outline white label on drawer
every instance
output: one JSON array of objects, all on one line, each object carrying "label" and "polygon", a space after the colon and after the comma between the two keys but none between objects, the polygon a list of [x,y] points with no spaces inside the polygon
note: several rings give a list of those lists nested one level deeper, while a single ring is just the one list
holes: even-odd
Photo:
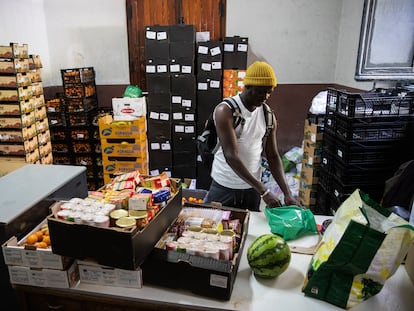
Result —
[{"label": "white label on drawer", "polygon": [[203,46],[199,46],[198,49],[198,53],[201,54],[207,55],[208,53],[208,47]]},{"label": "white label on drawer", "polygon": [[343,153],[342,152],[339,148],[337,151],[338,156],[342,158],[343,157]]},{"label": "white label on drawer", "polygon": [[227,283],[228,277],[223,276],[221,275],[211,274],[210,277],[210,285],[212,286],[224,288],[227,288]]}]

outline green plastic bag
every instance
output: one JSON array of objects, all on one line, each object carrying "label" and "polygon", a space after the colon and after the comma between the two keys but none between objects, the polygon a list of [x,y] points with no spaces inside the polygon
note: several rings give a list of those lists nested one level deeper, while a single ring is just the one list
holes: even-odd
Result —
[{"label": "green plastic bag", "polygon": [[306,209],[296,206],[281,206],[283,207],[273,208],[266,207],[264,211],[270,227],[272,233],[280,236],[287,241],[296,239],[305,235],[314,234],[318,234],[317,226],[315,220],[314,216],[311,210]]},{"label": "green plastic bag", "polygon": [[128,85],[125,90],[123,96],[124,97],[134,98],[138,98],[142,97],[142,90],[137,86],[132,85]]}]

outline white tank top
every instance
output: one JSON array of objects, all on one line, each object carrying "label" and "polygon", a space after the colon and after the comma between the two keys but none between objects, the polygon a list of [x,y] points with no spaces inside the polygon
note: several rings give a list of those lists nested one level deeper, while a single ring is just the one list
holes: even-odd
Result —
[{"label": "white tank top", "polygon": [[[262,171],[261,163],[263,146],[262,145],[262,140],[266,130],[266,124],[263,110],[263,106],[257,108],[252,112],[246,109],[241,100],[239,95],[234,97],[234,98],[238,104],[245,122],[240,138],[238,140],[239,157],[253,176],[260,180]],[[222,148],[220,146],[216,153],[213,163],[211,177],[218,183],[223,186],[234,189],[247,189],[252,187],[239,177],[230,167],[226,162]],[[236,133],[240,129],[240,125],[235,129]]]}]

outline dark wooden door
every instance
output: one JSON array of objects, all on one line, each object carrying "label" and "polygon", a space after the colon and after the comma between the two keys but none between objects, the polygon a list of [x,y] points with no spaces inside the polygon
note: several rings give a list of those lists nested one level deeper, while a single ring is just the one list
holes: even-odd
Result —
[{"label": "dark wooden door", "polygon": [[145,36],[144,27],[150,25],[172,25],[181,23],[195,25],[196,31],[200,32],[209,31],[211,40],[221,40],[225,35],[225,14],[226,0],[126,0],[129,57],[130,81],[131,85],[137,85],[146,90],[145,69]]}]

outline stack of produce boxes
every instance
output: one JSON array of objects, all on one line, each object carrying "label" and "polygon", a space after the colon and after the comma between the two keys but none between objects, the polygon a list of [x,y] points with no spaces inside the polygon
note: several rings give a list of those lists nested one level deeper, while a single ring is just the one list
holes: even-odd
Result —
[{"label": "stack of produce boxes", "polygon": [[73,258],[57,255],[52,252],[50,235],[46,219],[19,241],[15,236],[12,237],[2,245],[3,257],[8,269],[11,284],[18,284],[45,287],[68,288],[76,284],[79,279],[79,275],[77,265]]},{"label": "stack of produce boxes", "polygon": [[354,93],[333,89],[328,89],[322,157],[318,183],[319,185],[317,204],[321,209],[325,208],[327,213],[334,213],[339,206],[357,187],[377,201],[381,201],[386,180],[393,176],[399,166],[413,157],[412,147],[414,114],[414,93],[402,88],[394,88],[392,89],[378,89],[368,92]]},{"label": "stack of produce boxes", "polygon": [[148,174],[148,153],[146,129],[146,117],[145,115],[131,121],[114,121],[112,115],[104,115],[99,118],[99,130],[103,169],[104,183],[108,184],[117,173],[125,173],[137,170],[143,174]]},{"label": "stack of produce boxes", "polygon": [[311,210],[316,214],[323,214],[324,210],[318,210],[316,204],[318,182],[318,178],[321,155],[323,137],[324,119],[324,115],[308,114],[304,127],[303,154],[298,198],[302,206]]},{"label": "stack of produce boxes", "polygon": [[98,105],[95,81],[95,70],[91,67],[84,68],[62,69],[61,74],[63,83],[64,93],[57,97],[50,99],[46,102],[52,140],[52,146],[55,164],[61,164],[82,165],[87,167],[88,189],[95,190],[103,185],[102,161],[100,144],[97,121],[98,117]]},{"label": "stack of produce boxes", "polygon": [[20,46],[16,43],[11,43],[10,46],[0,46],[0,151],[2,167],[2,172],[6,173],[27,163],[35,163],[52,164],[52,159],[51,144],[42,85],[40,69],[42,66],[39,56],[29,55],[27,44]]}]

